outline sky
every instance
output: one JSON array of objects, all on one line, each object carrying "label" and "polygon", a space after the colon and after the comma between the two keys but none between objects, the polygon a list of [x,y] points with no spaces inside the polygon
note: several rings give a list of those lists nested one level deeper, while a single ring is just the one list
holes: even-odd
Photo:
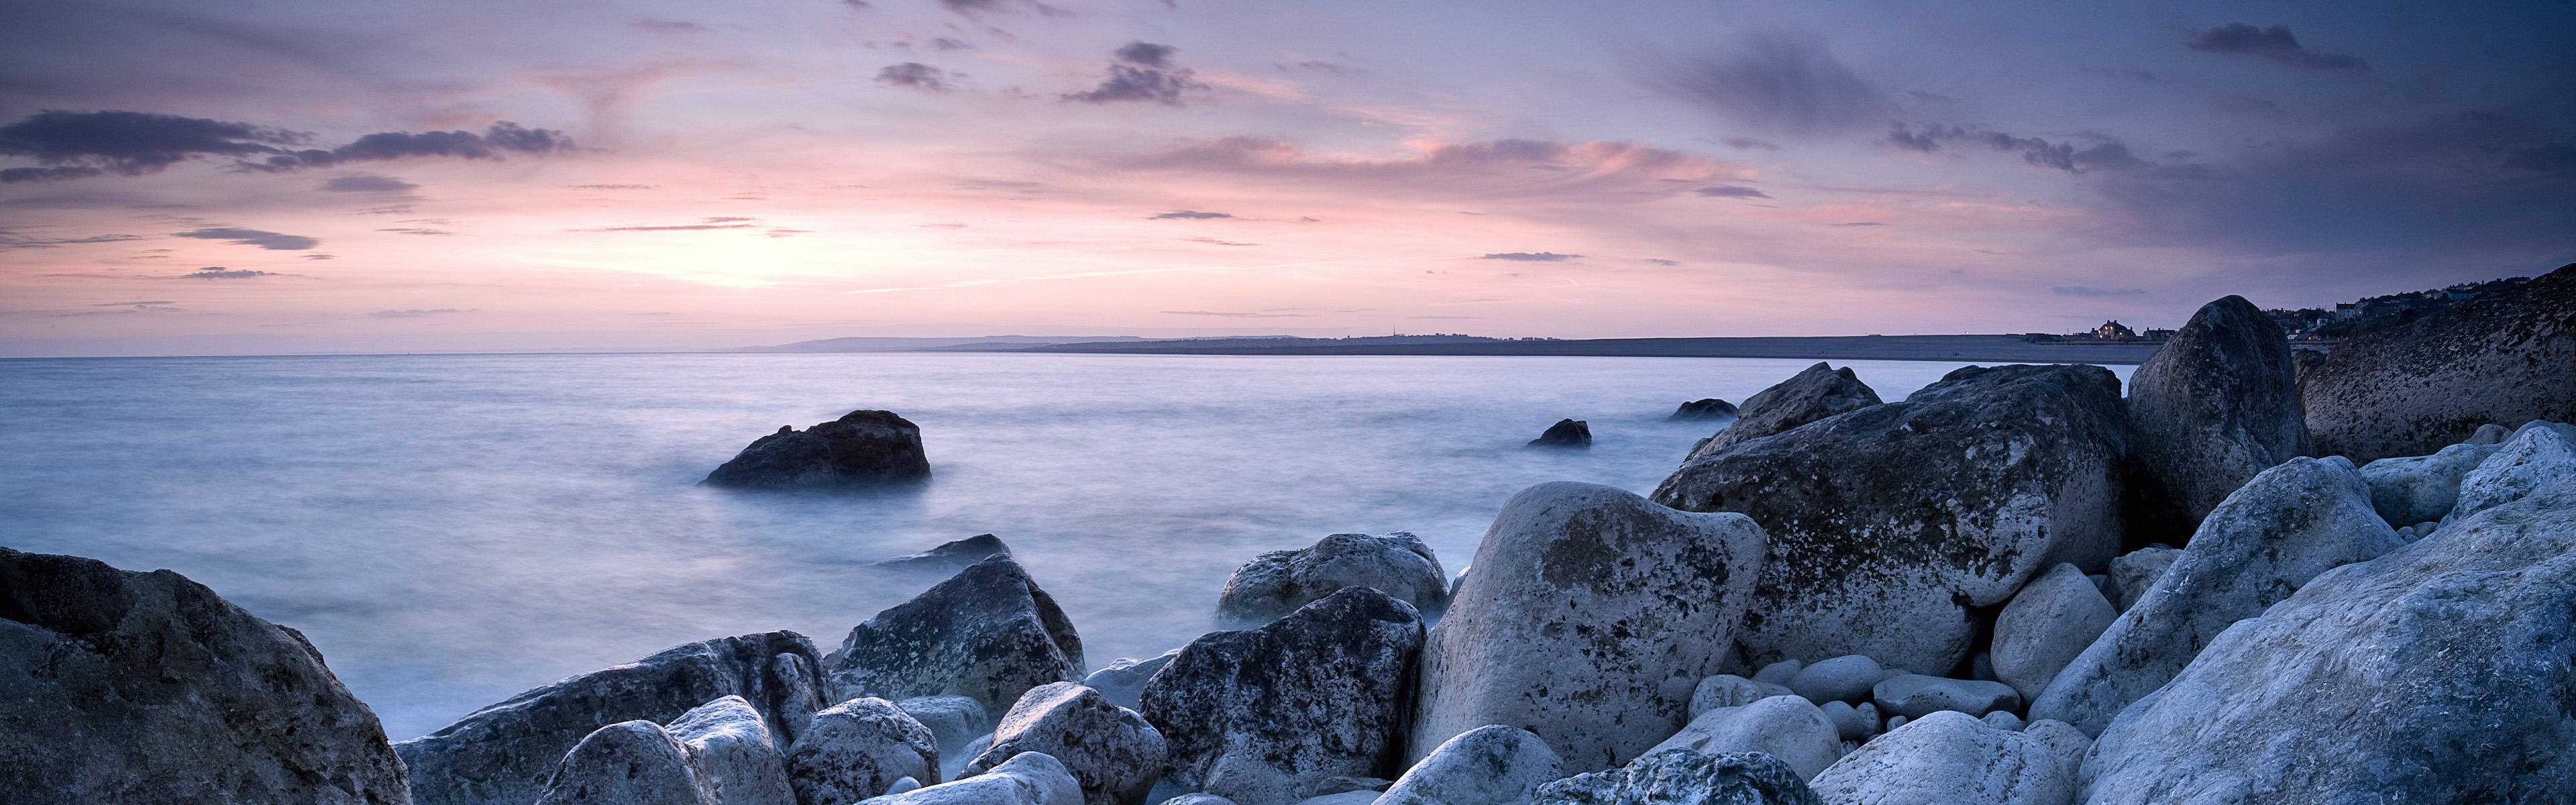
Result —
[{"label": "sky", "polygon": [[1607,3],[1122,0],[740,0],[729,2],[0,1],[0,300],[0,355],[203,354],[742,346],[850,336],[1460,333],[1571,338],[2082,331],[2107,318],[2166,328],[2227,293],[2284,308],[2552,270],[2576,254],[2576,3],[1611,2]]}]

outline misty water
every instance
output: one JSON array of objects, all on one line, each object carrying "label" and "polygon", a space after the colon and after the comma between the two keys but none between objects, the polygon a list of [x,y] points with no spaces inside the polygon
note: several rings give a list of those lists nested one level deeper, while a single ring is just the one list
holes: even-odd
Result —
[{"label": "misty water", "polygon": [[[1302,547],[1329,533],[1407,530],[1424,537],[1451,572],[1466,565],[1499,504],[1514,491],[1544,480],[1581,480],[1648,492],[1714,424],[1665,422],[1678,402],[1712,396],[1738,401],[1812,361],[1672,358],[1107,356],[968,354],[472,355],[0,360],[0,547],[93,557],[130,570],[175,569],[264,618],[300,629],[400,741],[528,688],[707,637],[791,628],[831,651],[852,625],[937,580],[868,569],[866,564],[979,533],[998,533],[1077,624],[1093,668],[1121,656],[1152,656],[1209,629],[1214,601],[1232,567],[1262,551]],[[880,494],[738,493],[694,486],[707,471],[779,425],[809,426],[856,408],[890,408],[921,425],[935,478],[920,489]],[[1860,378],[1894,401],[1962,363],[1857,361]],[[1597,442],[1589,451],[1535,450],[1521,446],[1562,416],[1588,420]]]}]

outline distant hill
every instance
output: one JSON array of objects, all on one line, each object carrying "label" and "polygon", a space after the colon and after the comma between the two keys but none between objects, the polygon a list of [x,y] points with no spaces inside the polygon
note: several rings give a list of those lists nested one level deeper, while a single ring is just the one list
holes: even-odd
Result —
[{"label": "distant hill", "polygon": [[797,342],[783,345],[738,347],[720,351],[730,352],[805,353],[917,351],[963,346],[986,346],[1007,349],[1038,345],[1074,343],[1110,343],[1146,340],[1135,336],[1037,336],[997,335],[961,338],[859,337],[835,338]]}]

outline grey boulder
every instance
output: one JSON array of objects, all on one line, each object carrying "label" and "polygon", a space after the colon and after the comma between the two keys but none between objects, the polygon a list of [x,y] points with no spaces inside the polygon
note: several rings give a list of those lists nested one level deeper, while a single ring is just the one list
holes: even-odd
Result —
[{"label": "grey boulder", "polygon": [[2462,444],[2449,445],[2430,455],[2381,458],[2361,467],[2359,471],[2369,488],[2374,509],[2393,527],[2405,527],[2442,519],[2456,507],[2462,482],[2466,475],[2499,449],[2499,444]]},{"label": "grey boulder", "polygon": [[1149,678],[1180,653],[1177,648],[1151,658],[1121,658],[1092,673],[1083,680],[1084,685],[1099,691],[1111,703],[1132,709],[1140,708],[1142,691]]},{"label": "grey boulder", "polygon": [[1686,461],[1715,453],[1736,444],[1783,432],[1809,423],[1882,403],[1875,391],[1857,379],[1850,367],[1836,369],[1821,361],[1798,374],[1745,399],[1734,422],[1694,447]]},{"label": "grey boulder", "polygon": [[1687,717],[1694,719],[1712,709],[1741,706],[1774,696],[1795,695],[1794,691],[1785,685],[1758,681],[1731,674],[1721,674],[1703,679],[1694,688],[1686,710]]},{"label": "grey boulder", "polygon": [[872,696],[895,700],[934,695],[964,695],[975,699],[991,712],[1005,710],[1030,688],[1054,682],[1078,680],[1083,665],[1080,637],[1055,601],[1008,556],[989,556],[913,598],[853,628],[838,650],[823,659],[823,667],[839,699]]},{"label": "grey boulder", "polygon": [[1810,784],[1821,801],[1835,805],[2061,805],[2072,801],[2079,785],[2072,770],[2064,765],[2056,747],[2031,734],[1995,729],[1966,714],[1938,711],[1915,719],[1874,739],[1815,778]]},{"label": "grey boulder", "polygon": [[1001,719],[989,748],[967,764],[965,776],[987,772],[1021,753],[1041,752],[1061,762],[1079,783],[1087,805],[1133,805],[1140,804],[1167,767],[1168,751],[1162,735],[1137,712],[1108,702],[1097,690],[1074,683],[1062,682],[1032,688]]},{"label": "grey boulder", "polygon": [[649,721],[637,720],[608,725],[584,737],[562,759],[535,805],[709,805],[713,802],[689,763],[688,749],[660,726]]},{"label": "grey boulder", "polygon": [[2522,428],[2462,478],[2455,507],[2444,519],[2464,517],[2489,508],[2516,500],[2570,477],[2576,477],[2576,436],[2549,423],[2532,423]]},{"label": "grey boulder", "polygon": [[787,426],[756,440],[701,481],[705,485],[730,488],[775,489],[851,487],[923,480],[930,476],[918,426],[887,410],[858,410],[800,432]]},{"label": "grey boulder", "polygon": [[884,699],[859,697],[816,713],[808,731],[796,739],[787,752],[786,768],[799,805],[846,805],[882,795],[902,777],[935,784],[941,779],[937,741],[932,731]]},{"label": "grey boulder", "polygon": [[1882,713],[1919,720],[1935,712],[1957,712],[1980,718],[1990,712],[2019,710],[2022,701],[2012,686],[1992,681],[1953,679],[1905,673],[1882,681],[1873,689],[1873,704]]},{"label": "grey boulder", "polygon": [[2206,305],[2132,373],[2126,402],[2133,436],[2130,491],[2139,498],[2131,528],[2146,531],[2129,535],[2138,541],[2184,537],[2231,492],[2263,470],[2290,458],[2313,453],[2313,442],[2305,426],[2291,352],[2280,328],[2244,297],[2230,295]]},{"label": "grey boulder", "polygon": [[1803,779],[1811,779],[1840,758],[1841,728],[1820,709],[1804,698],[1792,695],[1767,698],[1745,706],[1714,709],[1699,716],[1681,731],[1644,752],[1647,757],[1672,749],[1685,749],[1707,755],[1722,755],[1746,752],[1764,752],[1785,762]]},{"label": "grey boulder", "polygon": [[740,696],[725,696],[687,712],[666,726],[667,733],[687,749],[688,762],[710,805],[795,805],[796,799],[787,771],[785,754],[769,730],[765,718]]},{"label": "grey boulder", "polygon": [[1080,805],[1084,802],[1080,786],[1063,764],[1043,753],[1024,752],[984,774],[947,783],[927,786],[866,800],[869,805]]},{"label": "grey boulder", "polygon": [[2322,453],[2344,455],[2359,463],[2392,456],[2424,455],[2471,437],[2480,425],[2500,423],[2509,427],[2533,420],[2576,421],[2576,265],[2569,265],[2513,289],[2487,292],[2407,323],[2361,328],[2300,378],[2306,421]]},{"label": "grey boulder", "polygon": [[1431,548],[1410,533],[1396,532],[1381,536],[1362,534],[1331,534],[1308,548],[1264,553],[1237,569],[1226,583],[1217,606],[1217,621],[1222,629],[1252,628],[1276,619],[1347,586],[1368,586],[1406,603],[1433,620],[1448,606],[1447,576]]},{"label": "grey boulder", "polygon": [[2123,555],[2113,560],[2108,569],[2109,587],[2117,592],[2117,600],[2113,601],[2115,611],[2125,612],[2155,584],[2182,553],[2181,549],[2154,544]]},{"label": "grey boulder", "polygon": [[1501,725],[1488,725],[1453,736],[1410,768],[1374,802],[1383,805],[1524,805],[1540,786],[1564,777],[1562,760],[1541,738],[1525,730]]},{"label": "grey boulder", "polygon": [[2098,638],[2118,616],[2112,605],[2083,573],[2071,564],[2061,564],[2024,587],[2000,612],[1994,627],[1992,653],[1993,670],[1998,680],[2012,686],[2025,701],[2034,701],[2054,677]]},{"label": "grey boulder", "polygon": [[1819,805],[1820,801],[1791,766],[1778,758],[1760,752],[1713,756],[1689,750],[1671,750],[1640,757],[1620,768],[1578,775],[1541,786],[1530,802],[1534,805]]},{"label": "grey boulder", "polygon": [[1852,704],[1868,701],[1875,684],[1887,676],[1885,669],[1873,659],[1863,655],[1843,655],[1801,667],[1786,684],[1792,691],[1820,706],[1828,701],[1840,701]]}]

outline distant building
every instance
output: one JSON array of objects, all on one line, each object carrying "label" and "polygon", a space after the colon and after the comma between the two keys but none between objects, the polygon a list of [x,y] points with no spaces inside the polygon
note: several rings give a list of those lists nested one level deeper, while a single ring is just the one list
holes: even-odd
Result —
[{"label": "distant building", "polygon": [[2105,340],[2127,340],[2137,338],[2137,333],[2113,319],[2094,329],[2093,335],[2096,339]]}]

